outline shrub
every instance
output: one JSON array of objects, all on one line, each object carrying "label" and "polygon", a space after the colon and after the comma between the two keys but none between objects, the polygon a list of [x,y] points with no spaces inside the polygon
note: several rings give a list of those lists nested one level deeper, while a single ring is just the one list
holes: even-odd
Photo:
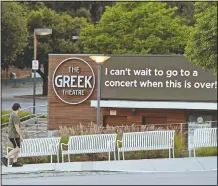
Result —
[{"label": "shrub", "polygon": [[[32,112],[26,111],[19,111],[18,114],[20,116],[21,120],[21,122],[31,118]],[[7,114],[9,114],[13,111],[2,111],[1,114],[3,117],[1,119],[1,123],[4,124],[8,122],[9,120],[10,115],[6,115]],[[5,114],[6,116],[4,116]]]},{"label": "shrub", "polygon": [[[6,115],[6,114],[10,114],[12,112],[10,111],[1,111],[1,116],[2,116],[4,117],[1,117],[1,123],[3,124],[7,122],[8,122],[9,118],[9,115]],[[5,115],[7,116],[3,116]]]},{"label": "shrub", "polygon": [[38,117],[39,118],[47,118],[47,115],[44,114]]},{"label": "shrub", "polygon": [[206,148],[202,148],[196,149],[196,156],[200,157],[205,156],[217,156],[217,147],[210,147],[212,148],[207,147]]},{"label": "shrub", "polygon": [[[59,134],[61,137],[62,135],[62,140],[65,143],[69,142],[68,141],[68,136],[75,135],[87,135],[92,134],[113,133],[117,133],[118,135],[117,140],[121,140],[122,138],[122,133],[127,132],[137,132],[141,131],[158,130],[153,125],[149,127],[145,126],[109,126],[105,127],[97,128],[95,124],[91,122],[88,126],[79,125],[71,127],[60,127]],[[148,151],[125,152],[125,159],[142,159],[161,158],[166,158],[170,155],[168,150],[151,150],[149,151]],[[180,135],[180,130],[177,126],[176,131],[177,131],[175,137],[175,148],[174,146],[175,152],[175,157],[181,157],[183,153],[181,153],[184,149],[185,142],[184,141],[184,137]],[[89,154],[85,157],[89,157],[88,161],[89,160],[107,160],[108,158],[108,153],[101,153],[99,154]],[[84,156],[82,155],[73,155],[73,161],[80,159],[79,156]],[[111,158],[113,161],[113,153],[111,153]],[[167,125],[166,129],[170,129],[169,125],[168,127]],[[122,160],[122,153],[120,153],[120,156]],[[66,155],[65,160],[66,161],[68,161]],[[70,155],[72,161],[72,154],[71,156]],[[117,155],[117,150],[116,152],[116,157]],[[171,153],[171,158],[172,156],[172,151]]]}]

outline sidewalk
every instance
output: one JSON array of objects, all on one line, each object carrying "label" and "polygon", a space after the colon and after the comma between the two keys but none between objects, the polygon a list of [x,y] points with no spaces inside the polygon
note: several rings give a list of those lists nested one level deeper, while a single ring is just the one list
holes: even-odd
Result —
[{"label": "sidewalk", "polygon": [[81,162],[59,163],[54,163],[32,164],[27,164],[22,167],[13,167],[9,166],[9,167],[2,166],[2,175],[14,174],[18,174],[48,172],[65,172],[74,171],[78,172],[85,171],[111,171],[134,172],[173,172],[196,171],[204,171],[217,170],[217,156],[212,157],[181,158],[169,159],[147,159],[137,160],[103,161]]}]

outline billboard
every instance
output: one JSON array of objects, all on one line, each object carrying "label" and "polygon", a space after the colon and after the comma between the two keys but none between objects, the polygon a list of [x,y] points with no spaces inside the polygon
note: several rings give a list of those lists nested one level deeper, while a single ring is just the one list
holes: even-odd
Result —
[{"label": "billboard", "polygon": [[128,100],[151,101],[186,101],[209,102],[217,102],[217,76],[210,71],[203,71],[201,67],[194,66],[181,55],[153,55],[143,56],[139,55],[135,56],[127,55],[113,56],[102,65],[101,72],[101,99],[108,100],[106,99],[115,100]]}]

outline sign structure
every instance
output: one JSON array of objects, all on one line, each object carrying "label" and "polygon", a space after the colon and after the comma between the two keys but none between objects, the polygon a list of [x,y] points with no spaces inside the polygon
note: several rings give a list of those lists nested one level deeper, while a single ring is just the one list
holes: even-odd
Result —
[{"label": "sign structure", "polygon": [[189,122],[188,125],[188,148],[189,150],[193,149],[193,142],[194,130],[200,128],[210,128],[212,127],[212,123],[208,121],[207,123],[207,121],[203,123],[193,122]]},{"label": "sign structure", "polygon": [[39,68],[39,61],[37,60],[32,60],[32,70],[38,70]]},{"label": "sign structure", "polygon": [[186,101],[209,102],[217,102],[217,76],[210,71],[203,71],[201,67],[194,66],[181,55],[169,56],[165,55],[161,56],[156,55],[152,56],[113,56],[103,64],[101,74],[101,99],[118,100],[128,100],[151,101]]},{"label": "sign structure", "polygon": [[193,114],[189,115],[188,130],[188,149],[191,150],[193,149],[193,140],[194,130],[200,128],[211,128],[212,126],[212,122],[210,122],[214,119],[212,119],[212,115],[205,114],[203,115],[204,114],[199,115],[195,113],[196,114]]},{"label": "sign structure", "polygon": [[95,85],[95,75],[93,70],[89,63],[82,59],[73,57],[74,58],[68,58],[62,61],[56,68],[53,75],[53,83],[52,81],[54,91],[58,98],[64,102],[68,104],[75,104],[73,105],[79,104],[87,100],[92,93],[94,89]]}]

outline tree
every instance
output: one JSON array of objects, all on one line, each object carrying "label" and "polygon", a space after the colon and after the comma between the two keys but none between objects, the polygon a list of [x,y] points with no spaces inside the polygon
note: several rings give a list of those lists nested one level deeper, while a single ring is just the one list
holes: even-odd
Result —
[{"label": "tree", "polygon": [[175,15],[178,15],[182,17],[183,19],[184,17],[184,23],[190,26],[193,26],[195,22],[194,15],[194,2],[180,1],[172,1],[170,2],[165,2],[167,3],[167,7],[175,7],[179,8],[175,11]]},{"label": "tree", "polygon": [[72,16],[85,17],[89,20],[91,20],[94,22],[98,21],[100,18],[105,9],[105,6],[112,6],[116,3],[114,2],[106,2],[84,1],[70,1],[66,2],[44,2],[44,3],[47,7],[52,9],[59,13],[61,12],[65,12]]},{"label": "tree", "polygon": [[[66,13],[57,13],[53,10],[44,7],[39,9],[31,11],[28,16],[28,25],[29,25],[28,29],[30,34],[29,43],[25,50],[24,55],[19,55],[19,60],[26,66],[31,66],[31,62],[33,59],[33,34],[35,28],[48,28],[52,29],[52,34],[47,36],[37,36],[38,43],[37,46],[37,61],[39,59],[40,67],[37,71],[42,78],[43,82],[43,95],[47,95],[48,70],[48,53],[80,53],[80,42],[73,42],[72,38],[73,34],[83,27],[87,24],[87,20],[85,18],[81,18],[77,17],[73,18]],[[45,67],[43,72],[42,67]]]},{"label": "tree", "polygon": [[27,42],[28,38],[28,34],[27,23],[26,14],[22,5],[16,2],[2,2],[2,25],[1,34],[3,37],[1,38],[2,58],[2,69],[6,69],[8,71],[9,66],[14,64],[19,66],[19,61],[16,60],[18,55],[22,54],[23,50],[28,43]]},{"label": "tree", "polygon": [[107,7],[100,20],[96,25],[90,24],[85,28],[81,29],[80,38],[84,48],[84,53],[96,53],[119,54],[183,54],[187,39],[187,35],[189,35],[189,26],[182,24],[182,18],[175,16],[176,7],[172,8],[166,8],[167,3],[157,2],[121,2],[112,7]]},{"label": "tree", "polygon": [[193,28],[191,32],[189,40],[187,46],[185,50],[185,55],[189,61],[193,63],[195,65],[200,65],[205,70],[213,70],[216,74],[217,72],[217,3],[215,2],[196,2],[195,5],[195,15],[196,23]]}]

